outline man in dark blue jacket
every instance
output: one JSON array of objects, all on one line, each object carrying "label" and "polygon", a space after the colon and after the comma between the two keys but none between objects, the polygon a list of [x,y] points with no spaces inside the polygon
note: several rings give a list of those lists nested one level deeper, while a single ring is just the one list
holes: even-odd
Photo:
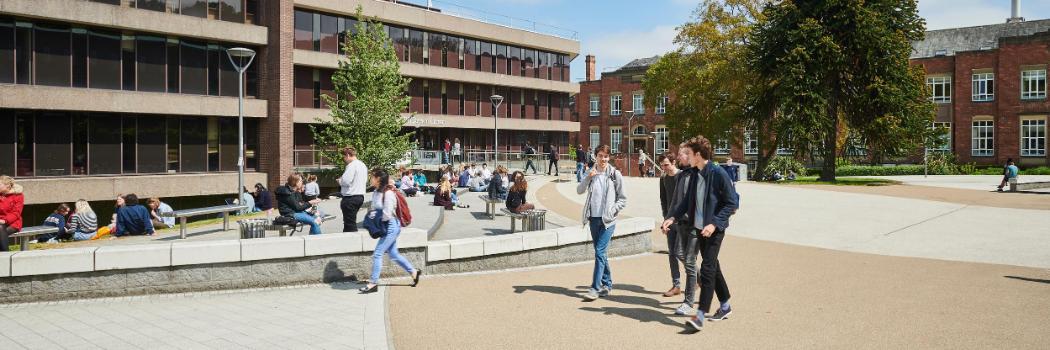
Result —
[{"label": "man in dark blue jacket", "polygon": [[696,316],[686,323],[698,331],[702,329],[704,317],[710,308],[713,296],[717,294],[721,303],[720,308],[709,318],[714,321],[727,319],[732,311],[729,302],[730,294],[718,260],[718,255],[730,218],[738,207],[738,197],[731,179],[725,170],[711,162],[712,148],[710,141],[702,136],[698,136],[680,145],[685,148],[691,167],[685,170],[689,176],[688,189],[683,199],[668,214],[662,226],[665,233],[677,220],[681,226],[691,228],[688,233],[680,232],[679,234],[700,234],[700,253],[702,260],[700,268],[700,298]]},{"label": "man in dark blue jacket", "polygon": [[151,235],[155,232],[152,223],[149,212],[144,206],[140,205],[138,198],[135,194],[129,194],[125,196],[125,205],[117,210],[117,221],[114,236],[139,235]]}]

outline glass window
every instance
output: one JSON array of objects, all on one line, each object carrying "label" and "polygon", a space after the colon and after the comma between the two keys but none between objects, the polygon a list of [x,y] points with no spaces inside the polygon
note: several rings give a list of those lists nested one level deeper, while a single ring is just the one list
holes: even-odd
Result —
[{"label": "glass window", "polygon": [[731,150],[729,141],[731,137],[729,132],[725,132],[724,135],[715,142],[715,148],[714,150],[715,154],[729,154]]},{"label": "glass window", "polygon": [[116,174],[121,174],[121,143],[122,137],[121,118],[117,116],[107,115],[95,115],[90,118],[88,127],[89,148],[89,175]]},{"label": "glass window", "polygon": [[55,86],[70,86],[71,78],[70,72],[71,60],[71,34],[68,26],[49,24],[37,24],[35,28],[36,84]]},{"label": "glass window", "polygon": [[16,130],[16,132],[6,132],[0,133],[0,174],[15,174],[15,168],[16,160],[15,156],[16,152],[15,146],[17,138],[17,130],[15,122],[14,111],[0,109],[0,129],[5,130]]},{"label": "glass window", "polygon": [[163,92],[167,90],[167,86],[165,78],[167,53],[166,51],[167,43],[165,38],[161,37],[142,35],[138,35],[136,38],[137,47],[136,48],[137,76],[138,80],[137,91],[159,92]]},{"label": "glass window", "polygon": [[33,52],[32,39],[33,34],[32,23],[24,22],[15,22],[15,43],[16,83],[21,84],[32,84],[32,70]]},{"label": "glass window", "polygon": [[171,93],[178,93],[179,91],[180,63],[179,40],[177,39],[169,38],[166,43],[167,49],[167,91]]},{"label": "glass window", "polygon": [[972,122],[971,137],[972,156],[992,156],[994,153],[994,122],[991,120],[978,120]]},{"label": "glass window", "polygon": [[217,45],[208,44],[207,47],[207,57],[208,95],[217,96],[220,94],[220,67],[222,66],[224,51],[222,48]]},{"label": "glass window", "polygon": [[243,23],[245,18],[242,0],[220,0],[219,7],[220,5],[220,19],[224,21]]},{"label": "glass window", "polygon": [[595,117],[600,115],[600,99],[598,95],[591,95],[589,102],[589,116]]},{"label": "glass window", "polygon": [[632,97],[632,107],[634,114],[639,116],[644,114],[643,93],[634,93]]},{"label": "glass window", "polygon": [[949,122],[934,122],[932,125],[934,129],[939,132],[938,136],[935,140],[930,150],[936,152],[950,152],[952,144],[951,123]]},{"label": "glass window", "polygon": [[224,47],[219,47],[220,51],[219,57],[221,70],[221,75],[220,79],[221,87],[221,96],[237,97],[240,91],[238,86],[239,78],[238,74],[227,54]]},{"label": "glass window", "polygon": [[972,101],[990,101],[994,100],[994,73],[980,73],[972,75]]},{"label": "glass window", "polygon": [[166,0],[136,0],[136,7],[140,9],[144,9],[153,11],[166,12]]},{"label": "glass window", "polygon": [[657,125],[655,128],[655,139],[656,155],[664,154],[668,149],[668,131],[666,125]]},{"label": "glass window", "polygon": [[610,114],[613,116],[617,116],[621,115],[622,111],[622,95],[618,94],[610,95]]},{"label": "glass window", "polygon": [[184,40],[180,42],[181,70],[181,92],[187,94],[193,94],[206,95],[208,92],[208,67],[207,46],[203,43]]},{"label": "glass window", "polygon": [[180,13],[184,15],[195,16],[195,17],[206,18],[208,14],[208,10],[207,5],[208,0],[179,0],[181,5]]},{"label": "glass window", "polygon": [[220,171],[237,171],[237,161],[239,149],[238,142],[238,129],[237,118],[217,118],[219,126],[219,133],[220,143],[219,147]]},{"label": "glass window", "polygon": [[135,61],[136,63],[135,46],[135,37],[132,35],[123,35],[121,43],[122,78],[122,86],[123,90],[135,90],[136,76]]},{"label": "glass window", "polygon": [[88,54],[89,58],[88,67],[89,87],[97,89],[120,89],[121,85],[120,75],[121,71],[121,36],[116,33],[101,31],[91,30],[88,34],[89,41],[88,46]]},{"label": "glass window", "polygon": [[1026,119],[1021,121],[1021,156],[1035,156],[1042,157],[1046,155],[1046,119]]},{"label": "glass window", "polygon": [[129,116],[122,116],[122,131],[121,135],[122,139],[122,155],[123,173],[128,174],[136,172],[137,168],[137,146],[136,148],[137,139],[136,135],[137,131],[137,118]]},{"label": "glass window", "polygon": [[313,15],[312,13],[300,10],[295,10],[294,15],[294,48],[304,50],[313,50]]},{"label": "glass window", "polygon": [[[0,83],[14,83],[15,79],[15,50],[15,37],[14,22],[9,19],[4,18],[0,18]],[[11,174],[11,172],[5,172],[5,174]]]},{"label": "glass window", "polygon": [[1046,72],[1045,68],[1040,70],[1027,70],[1022,72],[1021,95],[1021,99],[1039,99],[1046,98]]},{"label": "glass window", "polygon": [[424,64],[423,59],[424,44],[423,41],[423,32],[419,30],[412,29],[408,29],[408,39],[410,54],[410,62]]},{"label": "glass window", "polygon": [[166,139],[167,144],[166,153],[167,172],[179,172],[180,148],[180,118],[175,117],[167,118]]},{"label": "glass window", "polygon": [[180,164],[182,172],[202,172],[207,171],[208,163],[207,135],[208,127],[207,119],[203,118],[181,118],[181,151]]},{"label": "glass window", "polygon": [[260,0],[245,0],[245,23],[250,24],[258,24],[259,4]]},{"label": "glass window", "polygon": [[620,153],[620,145],[622,141],[622,130],[620,126],[610,127],[610,149],[612,153]]},{"label": "glass window", "polygon": [[590,149],[596,149],[600,143],[600,127],[591,127],[589,131],[589,141]]},{"label": "glass window", "polygon": [[935,76],[933,77],[927,77],[926,82],[931,92],[931,100],[936,103],[951,103],[951,76]]},{"label": "glass window", "polygon": [[80,28],[72,28],[72,87],[87,87],[87,77],[88,79],[87,66],[88,62],[87,55],[87,30]]},{"label": "glass window", "polygon": [[668,96],[667,95],[663,95],[657,100],[657,104],[655,108],[655,114],[661,115],[666,113],[666,107],[669,100]]},{"label": "glass window", "polygon": [[207,157],[208,171],[219,171],[219,163],[220,159],[219,150],[219,127],[218,118],[212,117],[206,119],[207,123],[206,135],[207,137]]},{"label": "glass window", "polygon": [[35,176],[54,176],[69,175],[71,171],[71,123],[68,113],[61,113],[45,112],[38,116],[36,122],[39,127],[35,128],[36,133],[35,140]]},{"label": "glass window", "polygon": [[87,170],[88,135],[89,119],[87,113],[71,113],[72,125],[72,175],[87,175]]},{"label": "glass window", "polygon": [[752,127],[746,127],[744,135],[744,154],[749,155],[754,155],[758,154],[759,149],[758,142],[758,133],[756,128]]},{"label": "glass window", "polygon": [[16,132],[17,136],[16,145],[16,176],[33,176],[34,164],[35,126],[35,119],[33,114],[29,112],[20,112],[16,114]]},{"label": "glass window", "polygon": [[167,171],[166,119],[162,116],[144,116],[134,119],[140,119],[137,130],[137,161],[139,173],[163,173]]},{"label": "glass window", "polygon": [[253,118],[247,118],[244,121],[245,163],[245,170],[254,170],[258,169],[258,158],[257,153],[259,141],[258,121]]},{"label": "glass window", "polygon": [[320,51],[330,53],[338,53],[338,17],[322,14],[320,17]]}]

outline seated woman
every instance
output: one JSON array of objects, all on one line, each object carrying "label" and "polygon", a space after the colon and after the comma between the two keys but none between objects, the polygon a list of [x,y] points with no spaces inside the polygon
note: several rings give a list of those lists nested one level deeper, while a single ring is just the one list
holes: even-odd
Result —
[{"label": "seated woman", "polygon": [[256,206],[255,200],[253,196],[246,187],[244,188],[240,199],[240,203],[248,207],[238,212],[239,215],[243,215],[251,213],[258,212],[259,210]]},{"label": "seated woman", "polygon": [[456,201],[452,198],[455,193],[452,191],[451,184],[447,177],[443,177],[441,182],[434,194],[434,198],[433,202],[434,206],[443,206],[447,210],[453,210]]},{"label": "seated woman", "polygon": [[400,189],[406,196],[411,197],[416,195],[418,191],[416,184],[412,175],[412,170],[407,170],[409,171],[404,172],[402,177],[398,185],[398,189]]},{"label": "seated woman", "polygon": [[506,204],[507,208],[516,213],[520,213],[536,208],[533,204],[526,202],[527,182],[523,173],[515,171],[513,179],[513,185],[510,189],[507,197]]},{"label": "seated woman", "polygon": [[72,237],[75,241],[90,240],[95,238],[98,230],[98,221],[97,216],[87,201],[83,199],[78,199],[73,207],[75,211],[70,220],[70,225],[69,230],[72,234]]},{"label": "seated woman", "polygon": [[273,208],[273,202],[271,194],[260,182],[255,185],[255,191],[253,195],[255,200],[255,205],[258,211],[266,211],[268,217]]},{"label": "seated woman", "polygon": [[315,205],[320,202],[320,199],[315,199],[308,201],[304,201],[302,192],[304,187],[302,175],[294,173],[288,177],[285,185],[278,187],[275,191],[278,207],[280,215],[292,217],[298,222],[310,225],[310,235],[322,234],[320,227],[321,220],[306,211]]},{"label": "seated woman", "polygon": [[70,213],[70,209],[68,205],[64,203],[60,203],[57,207],[45,220],[42,225],[43,226],[57,227],[59,230],[55,233],[41,235],[36,239],[40,242],[56,243],[60,240],[71,238],[71,235],[67,233],[67,217]]},{"label": "seated woman", "polygon": [[311,174],[306,176],[306,182],[304,186],[304,200],[310,201],[319,197],[320,193],[319,185],[317,183],[317,175]]},{"label": "seated woman", "polygon": [[477,171],[474,176],[471,177],[468,183],[468,187],[470,192],[485,192],[488,190],[488,186],[483,178],[481,171]]},{"label": "seated woman", "polygon": [[[492,174],[488,187],[488,192],[489,198],[497,198],[502,200],[506,200],[508,195],[508,178],[506,177],[507,169],[501,165],[497,165],[495,174]],[[482,169],[482,178],[484,180],[484,173]]]},{"label": "seated woman", "polygon": [[418,170],[413,173],[415,174],[413,179],[416,186],[419,190],[425,193],[433,193],[435,189],[431,186],[427,186],[427,180],[425,175],[423,175],[422,170]]},{"label": "seated woman", "polygon": [[150,217],[149,210],[139,204],[138,196],[132,193],[123,197],[124,205],[120,207],[117,211],[116,227],[113,235],[119,237],[129,235],[153,235],[155,231]]},{"label": "seated woman", "polygon": [[166,204],[156,197],[152,197],[148,201],[147,205],[150,210],[151,220],[154,227],[159,229],[168,228],[173,228],[175,225],[175,217],[169,214],[174,212],[170,205]]}]

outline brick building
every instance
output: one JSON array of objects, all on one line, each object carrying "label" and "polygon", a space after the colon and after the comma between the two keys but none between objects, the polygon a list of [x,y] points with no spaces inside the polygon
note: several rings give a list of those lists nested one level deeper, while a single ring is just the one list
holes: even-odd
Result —
[{"label": "brick building", "polygon": [[277,184],[295,168],[315,165],[316,154],[308,125],[328,116],[319,95],[332,92],[331,73],[338,65],[345,31],[354,27],[356,7],[386,24],[401,63],[401,73],[414,79],[408,93],[413,99],[404,117],[416,113],[411,125],[422,147],[435,147],[442,139],[459,137],[467,149],[492,150],[491,94],[506,96],[499,114],[501,148],[516,149],[518,141],[566,143],[579,128],[569,112],[569,95],[578,90],[569,80],[569,64],[580,48],[577,40],[484,22],[401,1],[257,0],[3,0],[0,4],[0,131],[0,174],[13,174],[26,189],[28,204],[111,199],[118,193],[143,193],[152,196],[222,195],[233,192],[237,167],[238,76],[224,51],[231,47],[246,47],[258,52],[245,80],[246,183]]}]

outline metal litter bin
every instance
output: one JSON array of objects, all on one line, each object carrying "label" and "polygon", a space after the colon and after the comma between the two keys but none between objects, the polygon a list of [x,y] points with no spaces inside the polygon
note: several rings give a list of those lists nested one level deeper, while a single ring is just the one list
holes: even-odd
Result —
[{"label": "metal litter bin", "polygon": [[548,210],[538,209],[534,209],[528,213],[526,220],[529,221],[527,225],[527,231],[537,231],[545,229],[545,216]]},{"label": "metal litter bin", "polygon": [[266,219],[246,219],[238,221],[240,228],[240,236],[242,239],[261,238],[265,238],[265,230],[268,225],[269,227],[270,220]]}]

